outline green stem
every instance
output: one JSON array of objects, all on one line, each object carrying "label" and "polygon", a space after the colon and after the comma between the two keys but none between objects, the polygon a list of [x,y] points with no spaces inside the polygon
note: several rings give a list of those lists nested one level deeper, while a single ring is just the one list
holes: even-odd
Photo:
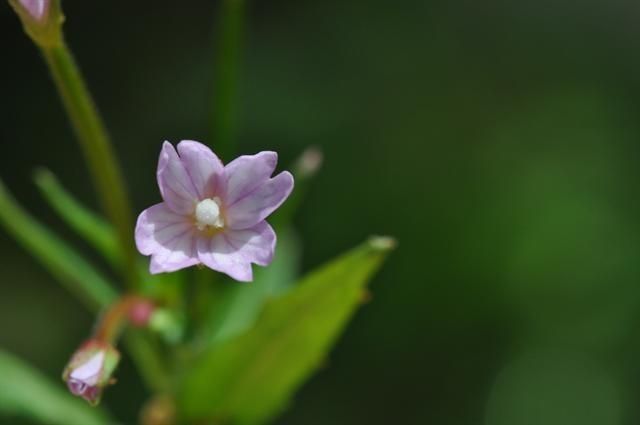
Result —
[{"label": "green stem", "polygon": [[238,71],[240,60],[240,52],[242,43],[245,12],[245,0],[221,0],[217,24],[217,47],[215,64],[216,68],[214,83],[214,94],[213,101],[214,113],[212,121],[212,142],[216,147],[216,151],[223,159],[227,159],[234,154],[235,146],[236,108],[238,78]]},{"label": "green stem", "polygon": [[127,324],[134,309],[142,305],[147,308],[156,309],[151,300],[137,295],[123,295],[115,302],[110,305],[101,316],[97,325],[94,331],[93,339],[109,343],[115,345],[126,325]]},{"label": "green stem", "polygon": [[74,129],[88,165],[101,202],[107,216],[113,224],[118,236],[119,246],[124,259],[123,272],[130,286],[137,287],[137,276],[135,262],[136,256],[133,243],[133,222],[124,184],[109,138],[78,68],[67,46],[63,42],[57,45],[42,47],[43,54]]},{"label": "green stem", "polygon": [[0,224],[11,234],[65,286],[75,295],[83,301],[94,311],[109,305],[116,298],[117,294],[105,277],[91,266],[82,256],[24,210],[15,200],[0,181]]},{"label": "green stem", "polygon": [[[134,289],[140,287],[136,266],[136,254],[133,243],[133,221],[124,182],[112,148],[110,140],[100,116],[71,53],[66,44],[62,43],[40,47],[53,78],[87,162],[104,210],[116,231],[119,249],[123,259],[122,271],[130,287]],[[165,368],[157,348],[146,335],[138,333],[132,334],[128,332],[124,340],[150,390],[155,391],[165,391],[167,382]]]},{"label": "green stem", "polygon": [[115,267],[121,267],[122,263],[121,253],[118,249],[117,242],[112,226],[101,217],[86,208],[65,189],[51,172],[45,169],[38,169],[35,173],[35,182],[44,198],[69,226],[92,245]]},{"label": "green stem", "polygon": [[[129,352],[136,362],[139,371],[150,391],[162,393],[168,391],[168,382],[165,363],[151,336],[141,330],[129,329],[125,334],[124,342]],[[99,320],[94,332],[93,340],[101,341],[115,346],[130,320],[130,316],[133,310],[141,305],[152,303],[151,299],[132,294],[121,297],[107,308]]]},{"label": "green stem", "polygon": [[162,394],[168,392],[170,382],[167,373],[167,366],[160,354],[162,352],[152,338],[141,330],[129,330],[125,332],[124,339],[125,346],[135,362],[138,372],[149,391]]},{"label": "green stem", "polygon": [[201,323],[211,309],[215,308],[217,300],[218,291],[221,284],[218,274],[208,269],[201,268],[197,268],[192,271],[190,286],[188,312],[190,319],[196,329]]}]

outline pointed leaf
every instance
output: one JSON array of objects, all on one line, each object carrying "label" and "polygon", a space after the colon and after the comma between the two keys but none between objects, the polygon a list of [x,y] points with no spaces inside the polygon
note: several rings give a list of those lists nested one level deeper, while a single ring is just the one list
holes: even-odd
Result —
[{"label": "pointed leaf", "polygon": [[185,378],[180,397],[181,406],[186,417],[193,420],[210,419],[242,425],[264,423],[282,410],[293,392],[316,370],[362,300],[364,287],[394,244],[390,238],[373,238],[368,242],[309,274],[294,288],[282,297],[269,301],[254,327],[245,333],[214,347],[197,359]]},{"label": "pointed leaf", "polygon": [[4,226],[7,232],[13,235],[19,243],[45,266],[49,271],[55,277],[73,293],[77,295],[91,307],[97,309],[107,305],[115,298],[116,294],[106,279],[72,248],[23,210],[5,189],[4,185],[0,181],[0,225]]},{"label": "pointed leaf", "polygon": [[209,344],[216,343],[240,334],[250,328],[255,322],[267,299],[285,293],[294,283],[298,273],[300,245],[293,229],[284,229],[278,233],[278,240],[274,260],[268,267],[256,267],[254,281],[250,283],[231,286],[221,294],[222,299],[218,303],[216,308],[211,310],[211,315],[204,326],[202,338]]},{"label": "pointed leaf", "polygon": [[0,351],[0,412],[0,416],[16,417],[18,416],[35,420],[44,424],[57,425],[106,425],[111,423],[103,411],[96,408],[92,408],[82,400],[74,397],[68,393],[62,383],[56,384],[50,381],[39,372],[18,358],[8,353]]},{"label": "pointed leaf", "polygon": [[110,225],[98,215],[84,206],[77,200],[59,183],[54,174],[45,169],[38,169],[34,176],[37,185],[44,197],[58,214],[78,233],[97,249],[111,264],[119,265],[120,261],[115,233]]},{"label": "pointed leaf", "polygon": [[[113,267],[118,268],[122,265],[122,259],[118,248],[115,231],[111,225],[99,215],[86,207],[81,203],[62,186],[53,173],[45,169],[38,169],[34,176],[36,183],[43,196],[67,224],[92,245],[100,252]],[[178,273],[155,275],[148,274],[148,259],[140,259],[138,266],[141,283],[141,292],[167,303],[171,303],[178,297],[181,290],[180,286],[183,275]]]}]

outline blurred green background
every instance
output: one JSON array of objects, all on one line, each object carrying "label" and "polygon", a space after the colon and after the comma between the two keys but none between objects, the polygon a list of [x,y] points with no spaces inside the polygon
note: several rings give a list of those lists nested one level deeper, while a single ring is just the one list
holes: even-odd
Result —
[{"label": "blurred green background", "polygon": [[[640,423],[640,209],[638,184],[640,174],[640,7],[629,1],[512,0],[301,1],[277,0],[251,3],[241,79],[239,133],[241,153],[277,149],[284,168],[309,144],[322,147],[325,164],[295,222],[304,241],[304,270],[316,266],[374,233],[395,235],[400,244],[372,285],[373,299],[359,312],[320,373],[305,385],[278,424],[624,425]],[[162,140],[196,139],[207,143],[211,110],[214,3],[204,0],[184,2],[87,2],[68,0],[66,33],[111,130],[138,211],[160,200],[154,177],[157,157]],[[72,191],[93,206],[97,203],[87,173],[42,61],[7,4],[0,6],[0,176],[30,211],[74,243],[81,244],[40,198],[31,180],[34,167],[45,165]],[[93,318],[3,231],[0,235],[0,346],[22,356],[56,379],[76,344],[89,333]],[[133,423],[145,393],[126,360],[118,375],[120,384],[106,395],[105,404],[125,423]]]}]

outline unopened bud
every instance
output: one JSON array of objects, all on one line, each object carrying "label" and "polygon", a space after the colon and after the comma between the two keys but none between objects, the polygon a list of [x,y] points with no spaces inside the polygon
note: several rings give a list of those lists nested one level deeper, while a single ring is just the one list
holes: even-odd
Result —
[{"label": "unopened bud", "polygon": [[116,368],[120,358],[119,352],[108,343],[96,340],[89,340],[80,347],[74,354],[65,369],[63,375],[63,379],[66,383],[71,393],[87,400],[90,404],[95,405],[99,403],[104,388],[113,382],[112,375]]},{"label": "unopened bud", "polygon": [[129,320],[132,325],[136,327],[146,327],[149,323],[153,314],[156,309],[155,304],[149,300],[145,299],[140,299],[133,303],[130,308],[129,313]]},{"label": "unopened bud", "polygon": [[60,5],[60,0],[9,0],[9,2],[20,18],[24,28],[28,35],[41,47],[56,45],[62,42],[61,27],[64,18]]},{"label": "unopened bud", "polygon": [[316,174],[322,165],[323,159],[323,153],[319,148],[312,146],[305,150],[296,161],[294,170],[297,175],[304,178],[311,177]]}]

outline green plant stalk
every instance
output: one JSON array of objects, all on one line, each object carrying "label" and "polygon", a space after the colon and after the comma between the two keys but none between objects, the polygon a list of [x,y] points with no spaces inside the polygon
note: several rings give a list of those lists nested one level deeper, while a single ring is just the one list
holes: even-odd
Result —
[{"label": "green plant stalk", "polygon": [[34,179],[44,198],[65,221],[71,227],[91,244],[115,267],[120,267],[122,262],[121,255],[118,249],[117,240],[113,233],[113,227],[102,218],[86,208],[65,189],[51,172],[45,169],[38,169],[34,174]]},{"label": "green plant stalk", "polygon": [[[37,259],[42,263],[49,272],[93,311],[98,312],[109,307],[119,296],[106,279],[78,254],[55,235],[24,211],[8,192],[0,180],[0,224]],[[167,387],[166,369],[163,360],[149,335],[141,331],[128,331],[125,336],[125,344],[136,363],[142,377],[151,391],[165,392]]]},{"label": "green plant stalk", "polygon": [[166,373],[167,369],[166,365],[162,357],[159,353],[160,351],[152,338],[141,330],[126,330],[124,337],[124,343],[127,350],[134,360],[137,367],[137,371],[150,392],[161,394],[169,392],[169,386],[170,382]]},{"label": "green plant stalk", "polygon": [[245,15],[245,0],[221,0],[217,21],[215,65],[213,107],[212,128],[212,138],[211,143],[216,147],[216,151],[223,160],[227,160],[234,154],[236,142],[235,137],[238,82],[238,73],[243,36]]},{"label": "green plant stalk", "polygon": [[[135,290],[140,288],[136,263],[136,254],[133,243],[133,221],[124,183],[106,129],[70,51],[64,42],[50,46],[41,46],[42,52],[64,105],[87,162],[104,209],[116,231],[119,249],[123,259],[122,270],[129,287]],[[125,342],[144,380],[151,391],[166,391],[166,376],[159,352],[146,335],[128,333],[125,338]]]},{"label": "green plant stalk", "polygon": [[215,272],[211,270],[202,268],[195,268],[192,272],[192,280],[191,284],[193,288],[190,303],[190,316],[194,323],[200,323],[203,318],[216,302],[217,295],[226,285],[220,281],[220,276]]},{"label": "green plant stalk", "polygon": [[130,287],[136,288],[138,282],[135,263],[136,255],[133,243],[133,222],[124,184],[108,135],[72,55],[65,43],[61,42],[57,45],[40,47],[67,112],[87,162],[101,202],[107,216],[113,224],[118,236],[118,243],[123,259],[123,273]]},{"label": "green plant stalk", "polygon": [[48,229],[24,211],[0,182],[0,224],[37,259],[71,292],[95,312],[107,306],[116,298],[117,294],[108,281],[77,253]]},{"label": "green plant stalk", "polygon": [[[236,121],[238,74],[242,41],[243,37],[245,13],[245,0],[221,0],[218,12],[216,25],[215,54],[215,67],[213,87],[213,111],[210,143],[214,146],[217,153],[223,160],[227,160],[235,153],[236,139]],[[217,292],[224,291],[223,284],[208,271],[196,270],[193,275],[194,279],[194,302],[191,308],[192,318],[201,319],[204,313],[209,307],[208,303]]]},{"label": "green plant stalk", "polygon": [[139,372],[147,385],[149,390],[153,392],[164,393],[168,391],[168,380],[165,372],[166,368],[162,358],[159,354],[160,350],[154,346],[154,341],[149,334],[141,330],[127,329],[130,314],[133,308],[140,303],[153,302],[149,299],[133,294],[125,294],[104,310],[95,327],[92,339],[115,346],[125,330],[124,337],[124,342],[130,354],[136,362]]}]

